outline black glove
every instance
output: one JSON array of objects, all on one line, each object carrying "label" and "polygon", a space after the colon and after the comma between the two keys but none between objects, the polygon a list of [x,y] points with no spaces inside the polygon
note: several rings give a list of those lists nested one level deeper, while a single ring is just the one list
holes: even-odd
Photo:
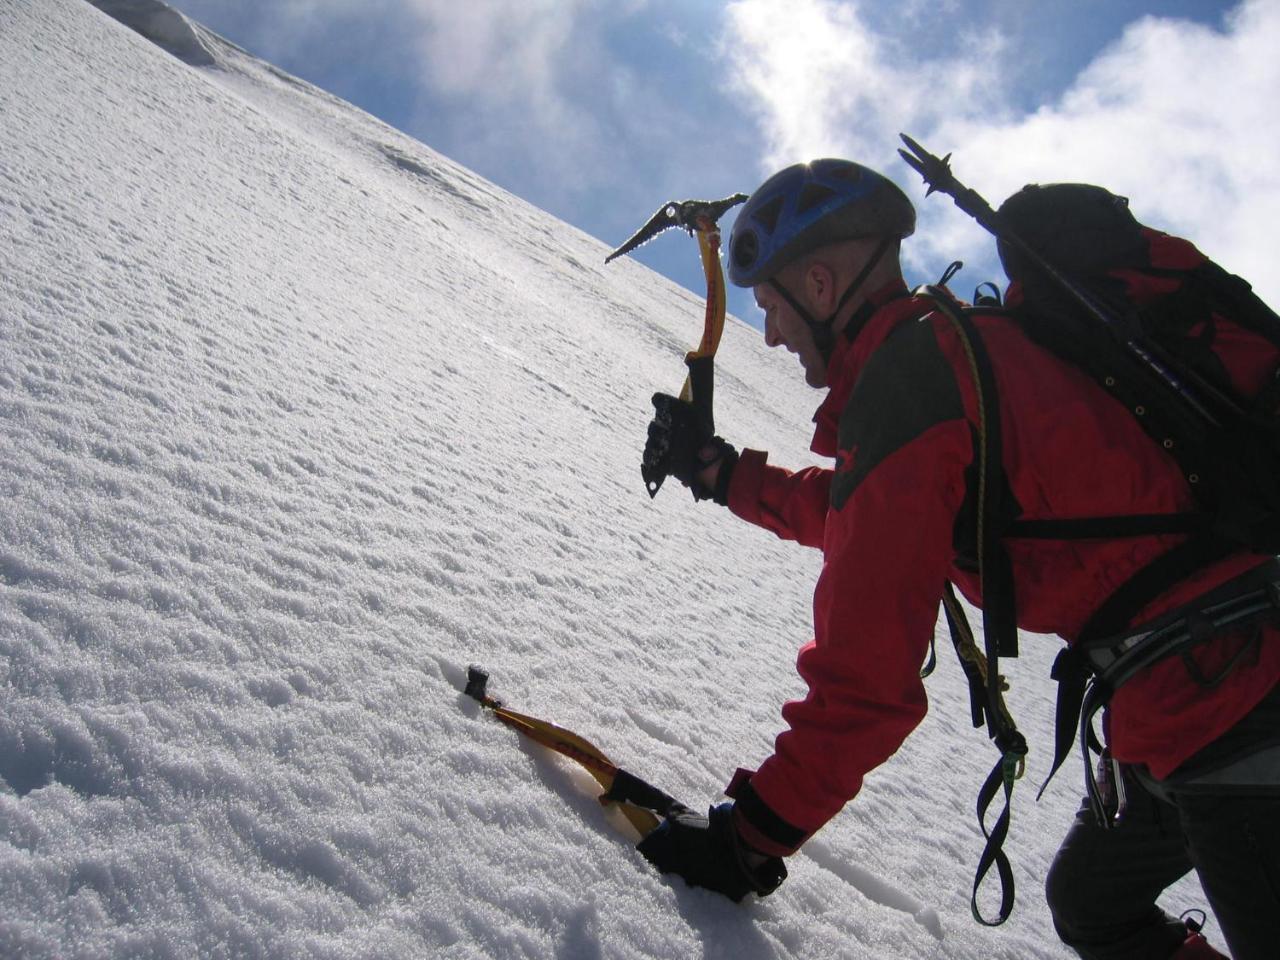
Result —
[{"label": "black glove", "polygon": [[[739,458],[735,447],[714,434],[692,405],[668,394],[656,393],[652,399],[656,414],[649,426],[643,461],[646,468],[673,475],[692,492],[695,500],[712,499],[725,506],[732,469]],[[708,489],[698,478],[698,473],[718,462],[720,463],[715,489]]]},{"label": "black glove", "polygon": [[673,872],[683,877],[690,886],[697,886],[718,892],[738,903],[751,891],[762,897],[772,893],[787,877],[787,868],[780,858],[762,855],[752,850],[742,841],[732,823],[733,803],[724,803],[710,808],[706,818],[682,807],[671,813],[662,824],[640,843],[638,850],[663,873]]}]

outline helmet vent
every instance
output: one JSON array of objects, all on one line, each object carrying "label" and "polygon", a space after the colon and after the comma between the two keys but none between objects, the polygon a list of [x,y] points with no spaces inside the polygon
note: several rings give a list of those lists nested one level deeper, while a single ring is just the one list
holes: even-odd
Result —
[{"label": "helmet vent", "polygon": [[763,227],[767,235],[771,235],[776,227],[784,206],[785,196],[779,196],[763,204],[753,215],[754,219]]},{"label": "helmet vent", "polygon": [[836,195],[836,191],[829,187],[815,182],[809,182],[802,188],[797,199],[797,213],[804,213]]},{"label": "helmet vent", "polygon": [[731,251],[732,258],[737,267],[747,270],[754,266],[759,250],[759,245],[755,232],[747,232],[741,234],[736,238]]}]

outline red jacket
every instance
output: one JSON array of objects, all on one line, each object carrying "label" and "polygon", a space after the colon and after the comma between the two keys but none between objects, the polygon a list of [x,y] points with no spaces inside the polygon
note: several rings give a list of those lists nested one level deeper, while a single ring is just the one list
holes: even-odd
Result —
[{"label": "red jacket", "polygon": [[[816,413],[815,453],[835,457],[835,468],[789,471],[767,464],[767,453],[745,450],[732,476],[728,504],[734,513],[786,539],[824,550],[824,565],[813,596],[814,638],[799,654],[798,669],[810,692],[782,709],[788,727],[749,784],[750,803],[738,803],[738,822],[749,844],[778,856],[792,852],[858,793],[865,774],[890,757],[927,712],[920,672],[935,625],[945,580],[952,580],[972,603],[982,604],[977,574],[958,568],[955,536],[975,452],[976,401],[962,346],[950,324],[920,299],[902,296],[882,305],[852,342],[840,337],[828,368],[829,395]],[[1177,512],[1195,508],[1191,494],[1176,463],[1143,433],[1135,420],[1086,375],[1029,341],[1009,317],[993,314],[975,317],[996,373],[1008,483],[1025,519]],[[1156,665],[1124,686],[1111,701],[1109,743],[1120,761],[1145,764],[1160,778],[1236,723],[1280,680],[1280,644],[1270,635],[1216,690],[1204,691],[1177,658]],[[1021,629],[1073,639],[1100,604],[1138,570],[1182,540],[1176,535],[1101,541],[1008,540]],[[1138,616],[1137,623],[1178,605],[1268,559],[1245,554],[1221,562],[1164,594]],[[1229,660],[1244,640],[1228,633],[1196,651],[1204,676]]]}]

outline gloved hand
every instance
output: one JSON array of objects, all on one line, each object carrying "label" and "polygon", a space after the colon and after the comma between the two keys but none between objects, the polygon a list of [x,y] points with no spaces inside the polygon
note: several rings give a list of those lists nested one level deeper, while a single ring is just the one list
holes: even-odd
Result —
[{"label": "gloved hand", "polygon": [[[673,475],[692,492],[695,500],[713,499],[722,505],[727,505],[727,493],[731,474],[738,457],[736,449],[720,437],[715,436],[691,404],[668,394],[656,393],[652,399],[656,414],[649,426],[643,461],[646,467]],[[714,488],[708,488],[699,477],[703,470],[719,463]]]},{"label": "gloved hand", "polygon": [[723,803],[709,809],[707,818],[682,807],[673,813],[638,846],[639,851],[663,873],[673,872],[683,877],[688,884],[714,890],[738,903],[750,891],[762,897],[772,893],[787,877],[787,868],[781,858],[765,856],[752,850],[741,840],[732,822],[733,803]]}]

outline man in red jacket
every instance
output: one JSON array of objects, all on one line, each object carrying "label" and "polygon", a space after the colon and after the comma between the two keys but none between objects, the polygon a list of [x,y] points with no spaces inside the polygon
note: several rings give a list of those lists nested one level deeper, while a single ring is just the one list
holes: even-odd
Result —
[{"label": "man in red jacket", "polygon": [[[947,581],[981,607],[981,584],[973,560],[978,399],[964,340],[932,301],[907,292],[898,260],[899,242],[914,231],[915,213],[907,197],[885,177],[848,160],[821,160],[785,169],[764,183],[741,209],[728,244],[730,280],[752,290],[765,316],[765,342],[795,353],[809,385],[828,391],[815,416],[814,453],[834,459],[834,467],[789,471],[768,463],[765,452],[737,450],[705,429],[690,406],[658,396],[645,459],[661,462],[701,499],[715,499],[740,517],[825,554],[814,598],[814,638],[798,654],[809,695],[782,708],[788,728],[757,772],[734,780],[734,803],[714,807],[708,816],[671,819],[641,847],[658,866],[734,898],[771,892],[786,875],[782,862],[858,793],[865,775],[893,754],[926,713],[921,673]],[[1211,633],[1186,657],[1161,661],[1118,689],[1109,706],[1108,745],[1126,788],[1127,807],[1118,828],[1106,829],[1084,808],[1062,847],[1046,887],[1058,935],[1085,958],[1219,957],[1196,931],[1155,907],[1160,891],[1195,868],[1237,960],[1280,956],[1280,633],[1271,619]],[[1023,519],[1170,514],[1193,510],[1193,496],[1179,468],[1091,378],[1030,341],[1009,317],[994,311],[973,317],[998,385],[1006,502]],[[1019,628],[1074,640],[1120,587],[1186,538],[1166,534],[1092,540],[1032,539],[1008,542]],[[1136,624],[1197,611],[1197,601],[1280,581],[1275,559],[1244,553],[1221,558],[1167,584],[1130,619]]]}]

